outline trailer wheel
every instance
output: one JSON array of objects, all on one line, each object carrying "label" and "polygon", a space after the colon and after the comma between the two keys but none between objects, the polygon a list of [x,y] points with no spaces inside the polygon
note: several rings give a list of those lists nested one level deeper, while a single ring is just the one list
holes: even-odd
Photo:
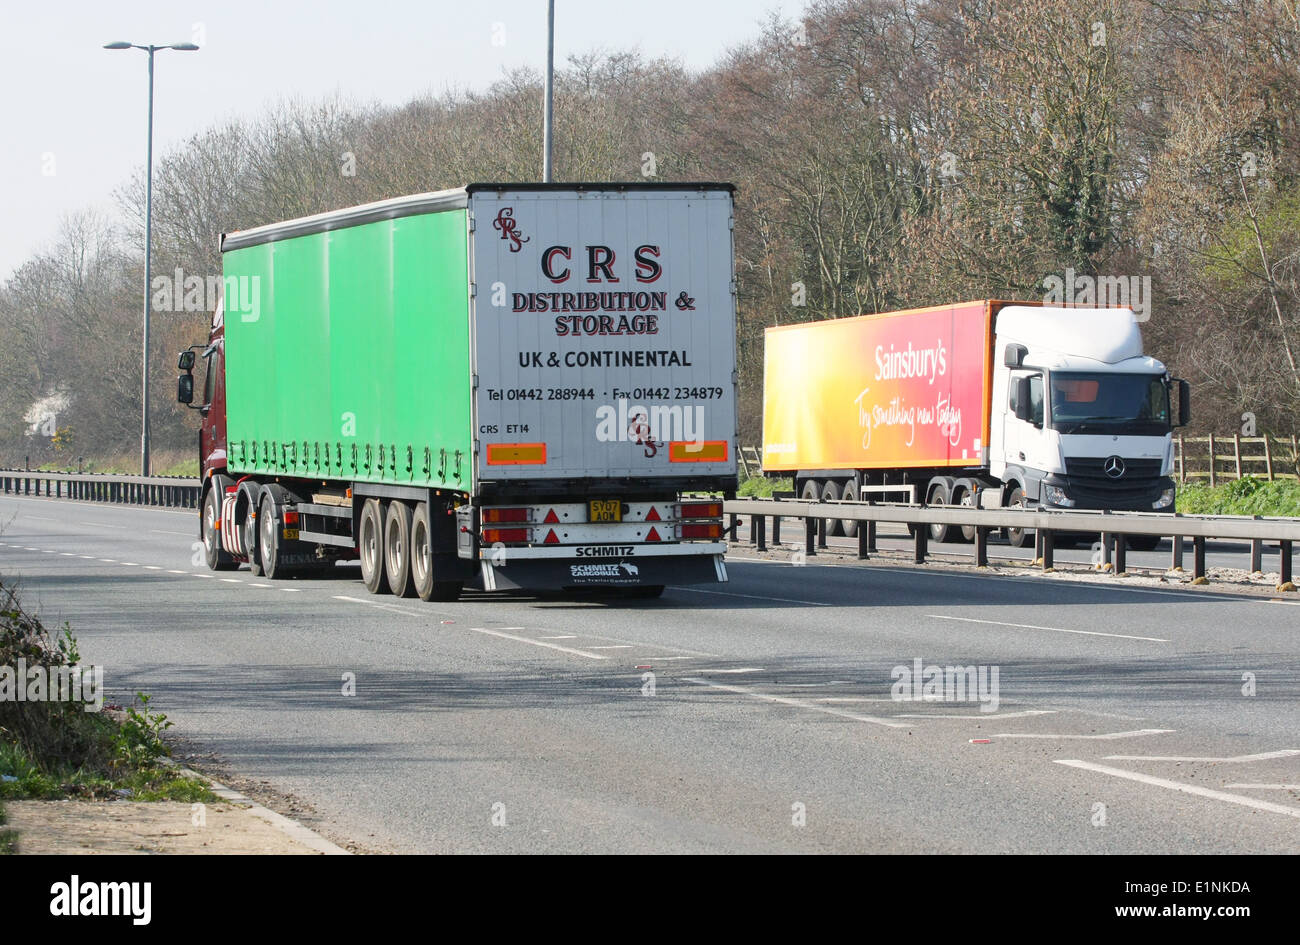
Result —
[{"label": "trailer wheel", "polygon": [[384,538],[384,568],[389,589],[396,597],[414,597],[415,590],[412,578],[411,553],[411,535],[412,513],[410,507],[402,500],[394,499],[389,501],[385,517]]},{"label": "trailer wheel", "polygon": [[215,571],[226,571],[238,569],[239,565],[226,551],[222,550],[218,523],[221,517],[221,507],[226,488],[234,483],[224,475],[217,474],[212,476],[203,504],[202,519],[202,536],[206,563],[209,569]]},{"label": "trailer wheel", "polygon": [[[931,487],[927,503],[928,505],[943,506],[949,505],[951,501],[951,493],[946,483],[942,481],[937,481]],[[930,540],[937,543],[944,543],[953,540],[953,533],[957,531],[955,527],[945,524],[934,523],[930,525]]]},{"label": "trailer wheel", "polygon": [[358,543],[363,581],[368,591],[373,594],[387,593],[388,589],[385,572],[383,546],[384,520],[383,508],[379,499],[369,498],[364,501],[360,515],[358,530]]},{"label": "trailer wheel", "polygon": [[[975,492],[970,480],[958,480],[955,486],[952,501],[954,505],[965,508],[975,508]],[[976,526],[962,526],[958,531],[961,541],[969,543],[974,541],[976,537]],[[953,540],[958,540],[956,535]]]},{"label": "trailer wheel", "polygon": [[[841,531],[846,538],[853,538],[857,536],[858,528],[860,524],[858,520],[845,518],[840,520]],[[857,501],[858,497],[854,483],[851,481],[844,485],[841,495],[841,500],[848,502]]]},{"label": "trailer wheel", "polygon": [[281,538],[279,525],[276,518],[273,494],[268,491],[263,494],[259,507],[257,518],[257,528],[260,538],[258,545],[259,558],[262,572],[269,579],[284,578],[286,569],[280,564]]},{"label": "trailer wheel", "polygon": [[421,502],[416,505],[412,516],[410,530],[410,563],[412,583],[416,594],[424,601],[453,601],[458,599],[463,587],[463,582],[436,581],[433,552],[432,524],[428,502]]}]

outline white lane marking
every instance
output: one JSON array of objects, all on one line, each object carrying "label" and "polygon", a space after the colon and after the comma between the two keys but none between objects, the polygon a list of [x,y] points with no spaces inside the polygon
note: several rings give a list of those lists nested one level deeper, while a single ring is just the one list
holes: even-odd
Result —
[{"label": "white lane marking", "polygon": [[209,573],[201,572],[193,572],[192,576],[200,578],[212,578],[215,576]]},{"label": "white lane marking", "polygon": [[24,550],[35,552],[40,550],[40,549],[33,547],[28,547],[24,546]]},{"label": "white lane marking", "polygon": [[1289,749],[1230,757],[1155,756],[1106,756],[1106,760],[1119,760],[1169,762],[1239,763],[1246,763],[1300,755],[1300,749]]},{"label": "white lane marking", "polygon": [[1060,632],[1064,633],[1116,638],[1153,642],[1172,642],[1167,639],[1093,631],[1080,630],[1031,625],[947,615],[926,614],[927,618],[958,621],[980,624],[1003,626],[1014,628]]},{"label": "white lane marking", "polygon": [[559,635],[543,637],[539,639],[551,640],[572,639],[576,639],[578,635],[572,634],[566,634],[564,635]]},{"label": "white lane marking", "polygon": [[861,703],[876,702],[891,703],[897,701],[889,697],[821,697],[816,701],[831,703]]},{"label": "white lane marking", "polygon": [[193,532],[182,532],[166,530],[151,529],[150,532],[157,534],[161,534],[176,535],[184,537],[195,537]]},{"label": "white lane marking", "polygon": [[244,583],[241,579],[229,578],[222,578],[221,581],[228,583]]},{"label": "white lane marking", "polygon": [[802,604],[812,606],[819,606],[828,607],[841,605],[824,602],[756,595],[733,592],[725,592],[698,588],[672,585],[673,590],[705,594],[735,597],[749,599]]},{"label": "white lane marking", "polygon": [[160,566],[155,566],[145,565],[143,568],[151,570],[163,570]]},{"label": "white lane marking", "polygon": [[47,550],[42,550],[42,553],[50,554],[54,554],[58,553],[53,550],[45,549]]},{"label": "white lane marking", "polygon": [[360,599],[344,595],[334,595],[333,599],[341,600],[349,602],[365,604],[370,603],[370,602]]},{"label": "white lane marking", "polygon": [[763,668],[749,667],[744,667],[740,668],[705,668],[697,671],[708,674],[745,674],[749,673],[762,672]]},{"label": "white lane marking", "polygon": [[853,713],[842,710],[820,705],[805,700],[759,692],[742,687],[729,685],[692,677],[683,677],[685,681],[701,686],[742,695],[756,700],[780,704],[856,721],[896,728],[907,728],[908,724]]},{"label": "white lane marking", "polygon": [[1300,783],[1292,784],[1237,783],[1225,785],[1229,788],[1267,790],[1300,790]]},{"label": "white lane marking", "polygon": [[175,574],[185,574],[190,573],[183,570],[172,569],[168,569],[168,573]]},{"label": "white lane marking", "polygon": [[1062,739],[1095,740],[1110,740],[1159,734],[1172,733],[1176,730],[1154,729],[1141,729],[1129,731],[1088,735],[1080,734],[1024,733],[1006,733],[988,736],[994,738]]},{"label": "white lane marking", "polygon": [[135,567],[140,565],[138,563],[130,562],[119,562],[125,566]]},{"label": "white lane marking", "polygon": [[62,556],[74,557],[78,556],[74,553],[70,553],[64,552],[59,554],[63,555]]},{"label": "white lane marking", "polygon": [[49,517],[33,515],[29,513],[26,517],[37,520],[48,521],[57,521],[59,520],[53,517]]},{"label": "white lane marking", "polygon": [[77,556],[79,557],[86,560],[93,560],[94,556],[88,555],[81,555]]},{"label": "white lane marking", "polygon": [[285,592],[298,592],[301,590],[298,588],[287,587],[283,587],[278,589]]},{"label": "white lane marking", "polygon": [[272,587],[272,585],[263,583],[250,582],[249,586],[253,587],[266,588]]},{"label": "white lane marking", "polygon": [[468,628],[476,632],[481,633],[531,645],[550,649],[594,660],[606,660],[607,656],[574,648],[567,647],[537,639],[523,637],[484,628]]},{"label": "white lane marking", "polygon": [[1067,760],[1057,759],[1054,763],[1110,775],[1116,777],[1229,803],[1274,813],[1300,818],[1300,808],[1286,806],[1189,784],[1078,760]]},{"label": "white lane marking", "polygon": [[625,644],[616,644],[612,645],[589,646],[588,649],[593,650],[603,650],[618,649],[633,648],[633,645]]},{"label": "white lane marking", "polygon": [[125,529],[128,527],[124,525],[119,525],[96,523],[82,521],[75,524],[96,527],[121,529]]},{"label": "white lane marking", "polygon": [[637,662],[670,661],[675,661],[695,659],[697,657],[685,656],[646,656],[637,658]]},{"label": "white lane marking", "polygon": [[899,714],[898,718],[935,718],[977,720],[991,720],[1033,716],[1048,714],[1055,714],[1056,710],[1024,710],[1019,712],[972,714],[963,715],[957,714]]},{"label": "white lane marking", "polygon": [[98,560],[105,563],[120,563],[113,559],[103,558],[99,558]]}]

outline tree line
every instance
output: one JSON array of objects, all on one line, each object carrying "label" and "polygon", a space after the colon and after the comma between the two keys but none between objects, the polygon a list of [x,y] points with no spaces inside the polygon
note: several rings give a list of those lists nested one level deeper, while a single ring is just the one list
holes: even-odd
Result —
[{"label": "tree line", "polygon": [[[749,40],[700,72],[629,50],[572,57],[555,79],[556,180],[727,180],[735,183],[742,442],[760,439],[763,329],[779,324],[979,298],[1036,299],[1123,289],[1144,309],[1147,349],[1193,383],[1196,429],[1288,434],[1300,431],[1300,14],[1293,0],[814,0],[796,21],[766,20]],[[485,90],[452,89],[392,107],[328,100],[283,102],[261,115],[217,124],[160,158],[155,169],[153,270],[168,279],[170,295],[155,299],[151,356],[154,448],[192,449],[195,417],[174,404],[174,352],[204,339],[212,302],[206,280],[220,274],[219,233],[395,196],[480,181],[531,181],[540,178],[542,80],[536,71],[518,68]],[[142,174],[117,192],[118,215],[71,215],[53,244],[34,255],[0,287],[0,461],[131,454],[138,441],[144,187]]]}]

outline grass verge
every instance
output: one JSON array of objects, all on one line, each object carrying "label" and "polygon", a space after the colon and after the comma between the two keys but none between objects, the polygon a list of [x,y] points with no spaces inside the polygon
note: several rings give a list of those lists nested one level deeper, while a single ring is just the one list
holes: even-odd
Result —
[{"label": "grass verge", "polygon": [[[151,710],[149,696],[138,692],[131,706],[95,705],[102,697],[102,676],[82,664],[74,635],[66,624],[57,634],[47,630],[37,616],[24,610],[14,590],[0,581],[0,800],[35,799],[126,799],[144,801],[164,800],[213,803],[217,800],[205,782],[183,776],[166,761],[169,751],[161,735],[171,724],[164,715]],[[84,675],[80,699],[55,699],[55,680],[72,672]],[[0,852],[12,852],[15,842],[12,831],[0,830]],[[41,680],[42,698],[35,698],[35,680]],[[71,685],[63,685],[65,696],[77,692]],[[25,699],[16,699],[21,686]]]},{"label": "grass verge", "polygon": [[1282,516],[1300,516],[1300,482],[1293,480],[1277,480],[1272,482],[1251,476],[1212,487],[1204,484],[1185,484],[1179,487],[1176,504],[1178,512],[1189,514],[1216,514]]}]

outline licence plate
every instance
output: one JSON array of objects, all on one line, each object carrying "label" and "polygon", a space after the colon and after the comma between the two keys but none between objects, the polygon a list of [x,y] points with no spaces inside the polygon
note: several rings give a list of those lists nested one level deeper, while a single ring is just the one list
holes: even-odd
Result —
[{"label": "licence plate", "polygon": [[287,540],[298,540],[299,536],[299,529],[295,528],[284,528],[282,531],[283,538]]},{"label": "licence plate", "polygon": [[621,522],[622,504],[620,500],[589,500],[589,523]]}]

